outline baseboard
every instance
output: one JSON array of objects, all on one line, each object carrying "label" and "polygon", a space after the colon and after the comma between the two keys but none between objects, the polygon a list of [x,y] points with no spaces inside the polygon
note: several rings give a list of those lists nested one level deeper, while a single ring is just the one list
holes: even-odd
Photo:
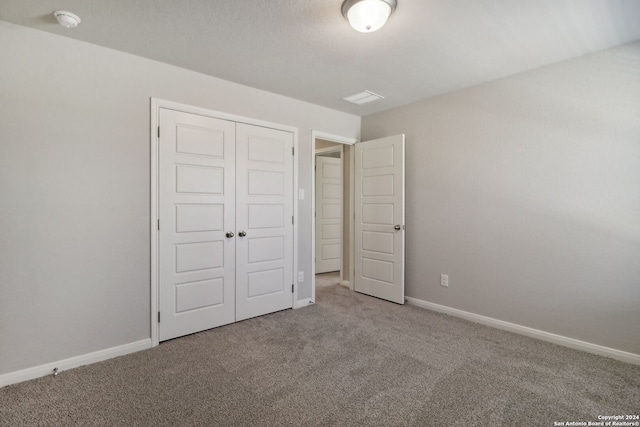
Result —
[{"label": "baseboard", "polygon": [[343,280],[342,285],[342,286],[347,287],[347,288],[352,289],[349,281],[347,280]]},{"label": "baseboard", "polygon": [[640,355],[611,348],[575,339],[543,331],[520,325],[484,316],[441,305],[410,297],[405,297],[408,304],[460,318],[488,326],[553,343],[559,345],[586,352],[607,357],[636,365],[640,365]]},{"label": "baseboard", "polygon": [[296,309],[302,308],[314,304],[314,302],[311,298],[308,298],[296,301],[295,302],[293,308]]},{"label": "baseboard", "polygon": [[58,368],[58,372],[93,363],[151,348],[151,339],[146,339],[86,354],[21,370],[0,375],[0,387],[1,387],[45,376],[53,373],[54,368]]}]

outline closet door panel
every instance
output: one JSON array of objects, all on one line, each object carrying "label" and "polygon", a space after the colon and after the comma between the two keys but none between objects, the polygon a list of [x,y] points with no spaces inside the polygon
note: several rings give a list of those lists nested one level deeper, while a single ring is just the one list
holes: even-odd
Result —
[{"label": "closet door panel", "polygon": [[161,108],[159,120],[160,125],[158,182],[160,227],[158,236],[159,264],[159,307],[161,318],[159,325],[159,340],[165,340],[233,322],[235,318],[235,239],[225,237],[226,231],[235,231],[235,123],[204,116]]},{"label": "closet door panel", "polygon": [[236,136],[236,288],[236,321],[292,307],[293,261],[293,135],[289,132],[245,124],[238,124]]}]

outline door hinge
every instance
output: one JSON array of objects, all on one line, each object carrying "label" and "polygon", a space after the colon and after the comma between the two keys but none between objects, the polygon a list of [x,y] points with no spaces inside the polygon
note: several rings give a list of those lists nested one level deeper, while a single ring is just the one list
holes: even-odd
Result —
[{"label": "door hinge", "polygon": [[160,230],[160,222],[158,218],[157,223],[157,229]]},{"label": "door hinge", "polygon": [[294,284],[292,284],[291,292],[294,293]]},{"label": "door hinge", "polygon": [[294,223],[294,216],[292,216],[292,226]]},{"label": "door hinge", "polygon": [[292,147],[292,156],[296,155],[295,154],[295,149],[296,148]]},{"label": "door hinge", "polygon": [[158,125],[157,130],[157,137],[160,138],[160,128]]},{"label": "door hinge", "polygon": [[157,322],[160,323],[160,313],[158,310],[157,315]]}]

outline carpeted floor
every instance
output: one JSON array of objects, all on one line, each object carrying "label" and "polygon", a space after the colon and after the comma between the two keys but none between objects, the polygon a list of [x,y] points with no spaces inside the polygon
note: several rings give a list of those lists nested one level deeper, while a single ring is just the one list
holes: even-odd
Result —
[{"label": "carpeted floor", "polygon": [[317,289],[317,304],[300,310],[287,310],[166,342],[152,349],[0,389],[0,425],[105,426],[439,426],[554,426],[554,422],[597,421],[598,415],[640,414],[640,367],[584,353],[409,306],[401,306],[358,294],[335,285]]},{"label": "carpeted floor", "polygon": [[340,284],[340,270],[335,272],[331,272],[319,274],[316,274],[316,289],[329,286]]}]

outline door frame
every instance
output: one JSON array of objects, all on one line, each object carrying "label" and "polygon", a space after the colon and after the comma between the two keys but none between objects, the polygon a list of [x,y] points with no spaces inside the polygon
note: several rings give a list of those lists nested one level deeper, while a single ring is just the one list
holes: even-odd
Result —
[{"label": "door frame", "polygon": [[[290,132],[293,134],[293,186],[292,193],[294,222],[293,237],[293,267],[292,276],[295,280],[298,269],[298,226],[299,222],[298,209],[298,158],[298,128],[286,125],[241,116],[151,97],[150,102],[151,113],[150,128],[150,181],[151,203],[150,207],[151,265],[150,313],[151,347],[159,345],[158,318],[159,295],[158,270],[159,263],[158,236],[158,227],[159,199],[158,194],[159,170],[158,165],[159,159],[158,138],[159,116],[160,108],[173,110],[215,118]],[[298,286],[294,286],[294,291],[292,295],[292,308],[296,306],[298,298]]]},{"label": "door frame", "polygon": [[[315,182],[316,178],[315,167],[316,145],[316,139],[321,139],[339,144],[353,146],[360,140],[352,138],[336,135],[320,131],[312,130],[311,137],[311,197],[312,201],[311,222],[312,233],[311,244],[311,274],[312,278],[311,283],[312,287],[311,292],[311,303],[315,302],[316,296],[315,263],[316,253],[315,249],[316,241],[316,218],[314,214],[316,210],[315,195]],[[352,226],[349,235],[349,256],[351,265],[355,255],[354,248],[354,242],[355,236],[353,227]],[[353,194],[353,183],[355,163],[355,158],[352,154],[350,157],[350,194]],[[348,276],[349,289],[353,290],[353,284],[355,276],[355,271],[352,265],[348,272]],[[344,280],[345,269],[344,266],[344,242],[342,242],[341,255],[341,280]],[[352,221],[355,211],[353,197],[349,198],[349,219]],[[341,222],[341,230],[344,226],[344,217]],[[342,158],[344,163],[344,151],[342,146]]]}]

